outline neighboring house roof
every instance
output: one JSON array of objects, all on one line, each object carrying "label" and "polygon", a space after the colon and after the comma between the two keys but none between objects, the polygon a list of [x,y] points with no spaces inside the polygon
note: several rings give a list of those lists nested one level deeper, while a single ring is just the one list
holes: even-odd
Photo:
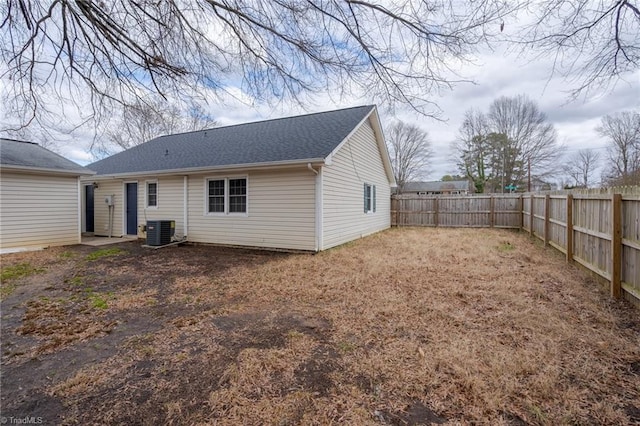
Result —
[{"label": "neighboring house roof", "polygon": [[419,182],[406,182],[403,188],[403,192],[425,192],[448,191],[469,191],[469,182],[465,180],[460,181],[441,181]]},{"label": "neighboring house roof", "polygon": [[390,163],[374,105],[369,105],[338,110],[223,127],[159,137],[89,165],[99,175],[122,175],[141,174],[145,172],[164,172],[274,165],[282,165],[307,162],[329,162],[332,155],[362,122],[375,113],[375,118],[372,122],[390,181],[394,182]]},{"label": "neighboring house roof", "polygon": [[0,138],[0,168],[25,171],[41,171],[62,174],[69,174],[77,176],[94,174],[94,172],[71,161],[35,143],[10,139]]}]

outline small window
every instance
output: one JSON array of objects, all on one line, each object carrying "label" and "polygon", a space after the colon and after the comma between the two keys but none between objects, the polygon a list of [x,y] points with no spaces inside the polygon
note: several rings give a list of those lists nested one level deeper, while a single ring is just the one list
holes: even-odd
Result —
[{"label": "small window", "polygon": [[377,186],[365,183],[364,186],[364,213],[371,213],[376,211],[376,187]]},{"label": "small window", "polygon": [[247,178],[225,178],[223,179],[213,179],[207,180],[207,213],[228,214],[247,213]]},{"label": "small window", "polygon": [[225,213],[225,180],[208,180],[208,213]]},{"label": "small window", "polygon": [[147,182],[146,192],[147,194],[147,207],[157,207],[158,205],[158,183],[156,182]]}]

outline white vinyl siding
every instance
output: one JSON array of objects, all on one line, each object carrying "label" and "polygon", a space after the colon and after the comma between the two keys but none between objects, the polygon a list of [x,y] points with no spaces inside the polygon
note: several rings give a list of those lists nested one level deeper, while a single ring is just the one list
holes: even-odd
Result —
[{"label": "white vinyl siding", "polygon": [[[372,127],[367,119],[333,157],[331,165],[325,166],[323,172],[323,249],[327,249],[390,227],[390,186],[384,168],[381,156]],[[363,208],[365,184],[371,185],[371,209],[366,214]],[[373,211],[373,190],[375,186],[375,211]]]},{"label": "white vinyl siding", "polygon": [[123,194],[123,184],[121,180],[111,180],[107,181],[98,181],[98,188],[94,188],[94,235],[101,236],[105,236],[109,235],[109,210],[108,205],[104,202],[106,196],[113,195],[113,220],[111,236],[116,237],[121,237],[123,233],[124,199]]},{"label": "white vinyl siding", "polygon": [[0,175],[0,248],[5,249],[15,248],[42,247],[76,244],[80,242],[78,203],[78,178],[71,176],[67,177],[62,176],[27,174],[2,171]]},{"label": "white vinyl siding", "polygon": [[204,243],[302,250],[315,250],[315,174],[303,166],[295,169],[276,171],[261,171],[251,172],[244,175],[247,179],[247,212],[242,214],[219,215],[207,213],[208,200],[206,186],[207,181],[235,177],[224,174],[208,174],[189,176],[189,241]]},{"label": "white vinyl siding", "polygon": [[[176,222],[175,237],[184,237],[184,182],[182,176],[171,176],[169,177],[158,177],[157,179],[147,178],[150,181],[157,182],[158,193],[157,207],[145,208],[146,201],[144,196],[138,187],[138,225],[146,225],[146,220],[172,220]],[[146,237],[146,234],[139,233],[139,237]]]},{"label": "white vinyl siding", "polygon": [[[159,177],[159,178],[148,176],[137,180],[125,179],[98,181],[99,187],[94,190],[94,219],[95,223],[94,230],[95,235],[103,236],[108,235],[108,208],[104,201],[105,195],[114,195],[114,205],[115,212],[112,236],[120,237],[124,234],[125,208],[124,203],[126,191],[126,183],[138,183],[137,214],[137,229],[140,230],[140,225],[145,225],[147,220],[174,220],[176,224],[175,234],[179,237],[184,236],[184,182],[182,176]],[[157,207],[147,207],[147,186],[149,182],[157,183]],[[138,238],[144,238],[145,234],[139,231]]]}]

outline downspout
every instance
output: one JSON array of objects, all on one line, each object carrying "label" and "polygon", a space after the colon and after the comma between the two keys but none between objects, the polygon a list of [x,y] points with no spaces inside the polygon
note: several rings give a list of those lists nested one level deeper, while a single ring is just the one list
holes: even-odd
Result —
[{"label": "downspout", "polygon": [[309,162],[306,167],[316,175],[315,184],[315,251],[317,252],[321,251],[323,244],[323,199],[322,195],[323,193],[322,182],[322,166],[316,171]]},{"label": "downspout", "polygon": [[183,224],[183,238],[186,242],[188,233],[188,176],[184,176],[183,179],[183,217],[184,215]]},{"label": "downspout", "polygon": [[78,209],[77,213],[78,215],[77,220],[78,218],[78,234],[77,239],[78,244],[81,243],[82,237],[82,222],[83,218],[82,213],[82,188],[83,188],[81,183],[80,176],[78,176],[77,181],[77,191]]},{"label": "downspout", "polygon": [[313,172],[317,175],[320,173],[312,167],[311,163],[308,163],[307,166],[308,169]]}]

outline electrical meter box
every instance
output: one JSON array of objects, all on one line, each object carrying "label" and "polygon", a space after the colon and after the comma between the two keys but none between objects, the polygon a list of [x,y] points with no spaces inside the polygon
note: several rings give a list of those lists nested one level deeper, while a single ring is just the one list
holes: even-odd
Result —
[{"label": "electrical meter box", "polygon": [[113,206],[114,204],[114,196],[112,195],[107,195],[106,197],[105,195],[104,201],[107,206]]}]

